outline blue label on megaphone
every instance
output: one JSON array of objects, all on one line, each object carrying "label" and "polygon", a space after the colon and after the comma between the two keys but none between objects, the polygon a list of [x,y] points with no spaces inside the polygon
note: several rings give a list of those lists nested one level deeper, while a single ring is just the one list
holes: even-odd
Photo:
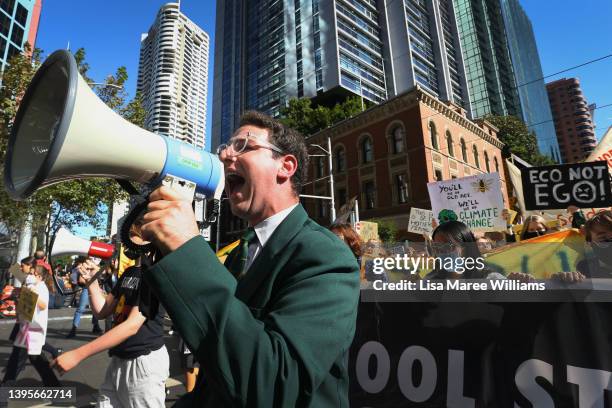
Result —
[{"label": "blue label on megaphone", "polygon": [[221,170],[222,164],[217,156],[175,139],[164,137],[167,148],[167,155],[165,165],[158,181],[163,180],[167,174],[184,179],[196,183],[196,191],[208,197],[212,197],[220,183],[223,183]]}]

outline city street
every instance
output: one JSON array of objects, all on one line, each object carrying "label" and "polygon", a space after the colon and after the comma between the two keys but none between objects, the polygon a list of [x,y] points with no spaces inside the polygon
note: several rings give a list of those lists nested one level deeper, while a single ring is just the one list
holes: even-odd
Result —
[{"label": "city street", "polygon": [[[11,402],[8,407],[51,407],[55,406],[70,407],[89,407],[94,405],[98,388],[103,381],[105,372],[110,360],[108,353],[103,352],[84,361],[74,369],[59,379],[65,387],[76,387],[77,402],[63,404],[38,402]],[[64,338],[70,329],[75,308],[50,309],[47,336],[47,341],[54,346],[66,350],[73,349],[95,338],[91,331],[91,313],[83,316],[76,338],[68,339]],[[170,356],[170,378],[166,381],[169,393],[166,400],[166,406],[172,406],[185,391],[183,384],[184,377],[181,373],[179,355],[177,350],[178,338],[168,334],[169,327],[165,327],[165,340]],[[5,368],[13,345],[8,339],[14,324],[14,319],[0,319],[0,365]],[[42,385],[36,369],[28,363],[25,370],[19,375],[18,385],[30,387]],[[105,323],[101,322],[101,326],[103,329]]]}]

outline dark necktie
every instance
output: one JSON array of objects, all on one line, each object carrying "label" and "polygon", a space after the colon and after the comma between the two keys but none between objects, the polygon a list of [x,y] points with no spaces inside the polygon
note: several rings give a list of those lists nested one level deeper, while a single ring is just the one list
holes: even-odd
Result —
[{"label": "dark necktie", "polygon": [[235,250],[238,251],[236,255],[233,259],[230,265],[229,269],[232,274],[238,279],[242,278],[246,272],[245,267],[247,262],[248,256],[248,252],[249,244],[255,240],[256,236],[254,228],[249,227],[242,237],[238,246]]}]

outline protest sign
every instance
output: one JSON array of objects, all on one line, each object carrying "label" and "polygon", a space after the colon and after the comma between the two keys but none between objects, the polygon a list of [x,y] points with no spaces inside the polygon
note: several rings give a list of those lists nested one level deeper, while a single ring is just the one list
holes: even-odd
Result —
[{"label": "protest sign", "polygon": [[606,132],[593,152],[589,155],[585,161],[586,162],[606,161],[609,168],[612,168],[612,126],[610,126]]},{"label": "protest sign", "polygon": [[498,231],[506,229],[506,222],[502,216],[504,205],[499,175],[497,172],[431,183],[427,184],[432,207],[433,215],[441,223],[452,220],[457,220],[463,222],[471,229],[475,231]]},{"label": "protest sign", "polygon": [[606,162],[593,162],[589,163],[579,163],[563,165],[536,167],[527,168],[522,170],[522,185],[526,210],[551,209],[564,209],[573,204],[579,208],[588,207],[605,207],[612,204],[612,193],[610,189],[610,178]]},{"label": "protest sign", "polygon": [[432,235],[432,222],[433,214],[431,210],[421,209],[413,207],[410,212],[410,216],[407,231],[410,232],[419,234],[423,234]]},{"label": "protest sign", "polygon": [[366,303],[362,301],[359,306],[356,331],[349,358],[349,399],[352,407],[529,407],[609,407],[612,402],[612,393],[607,390],[612,373],[612,344],[606,334],[612,329],[609,317],[612,312],[612,303],[456,303],[434,302],[413,303],[391,302]]},{"label": "protest sign", "polygon": [[33,318],[36,307],[36,304],[38,300],[38,294],[25,286],[21,288],[19,300],[17,304],[17,314],[19,318],[31,322]]},{"label": "protest sign", "polygon": [[494,250],[486,255],[486,263],[489,268],[504,275],[514,272],[526,273],[538,279],[550,278],[551,275],[557,272],[571,272],[576,270],[576,264],[585,257],[585,243],[584,238],[577,230],[568,229],[530,239],[517,244],[507,245]]}]

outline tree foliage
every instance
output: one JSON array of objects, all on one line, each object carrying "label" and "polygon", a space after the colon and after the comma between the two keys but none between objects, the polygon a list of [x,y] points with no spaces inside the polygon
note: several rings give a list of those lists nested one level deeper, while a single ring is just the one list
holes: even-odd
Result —
[{"label": "tree foliage", "polygon": [[392,220],[388,219],[373,219],[368,221],[374,222],[378,224],[378,234],[381,242],[386,243],[392,243],[396,241],[398,230],[396,223]]},{"label": "tree foliage", "polygon": [[[13,201],[5,191],[2,177],[0,195],[0,219],[10,231],[17,232],[31,215],[34,231],[44,231],[46,243],[49,234],[61,225],[71,228],[76,226],[89,225],[98,228],[103,221],[101,216],[107,204],[127,197],[113,180],[103,179],[85,179],[59,183],[38,191],[25,201]],[[2,87],[0,91],[0,164],[3,172],[7,145],[14,119],[21,99],[40,63],[41,50],[34,49],[31,59],[23,54],[15,55],[2,75]],[[119,67],[114,75],[109,75],[104,82],[113,86],[94,85],[93,89],[107,105],[130,121],[140,126],[144,123],[144,111],[139,94],[130,102],[126,103],[127,95],[124,88],[128,75],[125,67]],[[89,84],[93,82],[88,76],[89,65],[86,61],[86,51],[81,48],[73,53],[80,73]]]},{"label": "tree foliage", "polygon": [[352,97],[343,102],[337,104],[331,108],[321,105],[313,107],[310,99],[306,98],[298,99],[294,98],[290,100],[288,106],[281,110],[281,121],[286,125],[297,130],[305,136],[311,135],[317,132],[343,120],[354,116],[362,111],[361,101],[359,97]]},{"label": "tree foliage", "polygon": [[491,115],[484,118],[499,129],[497,136],[505,145],[503,153],[506,158],[513,154],[535,166],[551,164],[555,164],[554,160],[547,156],[541,154],[538,148],[536,136],[533,132],[530,132],[527,126],[521,120],[514,116],[499,116]]}]

